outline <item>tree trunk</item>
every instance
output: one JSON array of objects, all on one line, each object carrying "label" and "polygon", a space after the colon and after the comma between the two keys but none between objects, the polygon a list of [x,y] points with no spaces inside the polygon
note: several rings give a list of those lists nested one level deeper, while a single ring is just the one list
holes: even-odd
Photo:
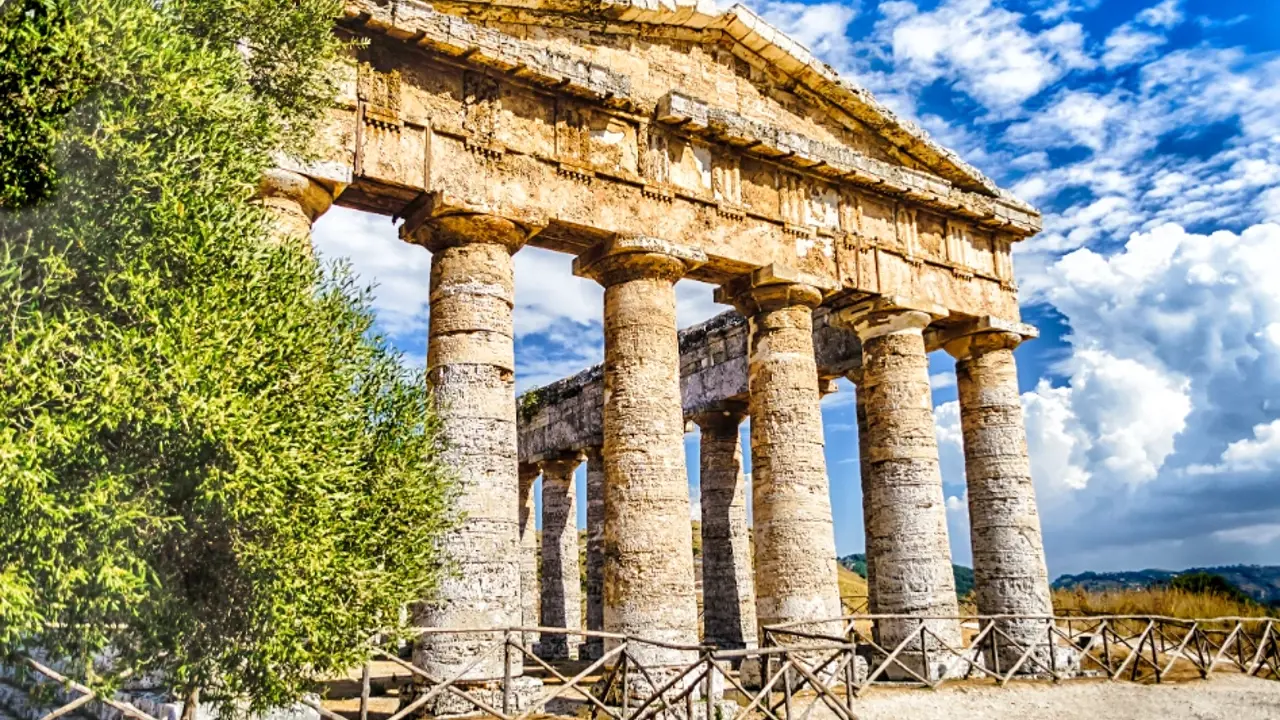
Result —
[{"label": "tree trunk", "polygon": [[181,720],[197,720],[200,692],[199,685],[192,683],[186,690],[183,705]]}]

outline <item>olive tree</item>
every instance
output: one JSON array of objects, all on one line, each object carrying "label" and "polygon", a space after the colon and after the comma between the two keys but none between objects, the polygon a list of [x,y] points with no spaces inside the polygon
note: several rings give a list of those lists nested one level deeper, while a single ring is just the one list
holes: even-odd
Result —
[{"label": "olive tree", "polygon": [[316,678],[359,662],[372,632],[398,628],[403,605],[430,596],[445,568],[436,543],[453,522],[450,473],[438,463],[439,433],[422,373],[406,370],[399,353],[376,331],[368,297],[342,268],[319,263],[301,242],[271,242],[267,213],[252,202],[258,180],[280,150],[301,154],[335,91],[332,69],[346,53],[333,31],[338,0],[8,0],[0,50],[0,89],[74,103],[26,129],[46,151],[0,157],[0,179],[36,178],[0,208],[0,651],[43,653],[82,670],[97,662],[97,681],[109,686],[115,672],[151,673],[231,714],[293,702]]}]

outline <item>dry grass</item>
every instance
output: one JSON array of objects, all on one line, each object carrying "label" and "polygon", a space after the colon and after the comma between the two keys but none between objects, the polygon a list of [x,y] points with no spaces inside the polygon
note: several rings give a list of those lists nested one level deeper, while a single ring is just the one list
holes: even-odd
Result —
[{"label": "dry grass", "polygon": [[1149,588],[1099,592],[1088,592],[1081,590],[1055,590],[1052,595],[1056,614],[1105,615],[1154,615],[1187,619],[1229,617],[1267,617],[1270,609],[1254,603],[1243,603],[1218,595],[1163,588]]}]

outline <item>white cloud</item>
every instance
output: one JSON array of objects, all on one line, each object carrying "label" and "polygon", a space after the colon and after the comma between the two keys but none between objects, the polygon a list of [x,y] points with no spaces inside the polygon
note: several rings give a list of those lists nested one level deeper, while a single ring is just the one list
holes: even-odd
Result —
[{"label": "white cloud", "polygon": [[313,243],[318,255],[327,261],[347,261],[360,284],[373,288],[373,306],[382,329],[391,336],[421,335],[421,347],[425,348],[429,300],[430,254],[422,247],[401,241],[398,236],[398,226],[385,217],[334,206],[316,221],[313,228]]},{"label": "white cloud", "polygon": [[1229,444],[1222,454],[1218,465],[1210,466],[1197,465],[1189,468],[1192,474],[1212,474],[1228,472],[1258,472],[1280,467],[1280,418],[1269,423],[1259,424],[1253,427],[1253,437],[1235,441]]},{"label": "white cloud", "polygon": [[1147,8],[1137,14],[1136,21],[1154,27],[1169,29],[1183,22],[1184,16],[1180,7],[1182,0],[1164,0],[1157,5]]},{"label": "white cloud", "polygon": [[826,2],[811,4],[781,0],[767,0],[754,6],[766,20],[788,35],[806,46],[818,57],[842,70],[849,67],[853,46],[847,30],[858,14],[858,2]]},{"label": "white cloud", "polygon": [[1133,25],[1127,24],[1119,27],[1105,39],[1105,51],[1101,59],[1104,67],[1111,70],[1149,59],[1155,56],[1155,50],[1167,42],[1165,36],[1139,28]]},{"label": "white cloud", "polygon": [[934,10],[922,13],[911,3],[882,4],[880,10],[884,18],[877,30],[888,40],[896,71],[910,73],[914,82],[922,86],[939,79],[948,80],[990,109],[999,113],[1015,109],[1072,69],[1087,67],[1092,64],[1083,50],[1084,30],[1076,23],[1062,22],[1039,33],[1030,32],[1020,25],[1024,16],[1001,7],[988,0],[946,0]]}]

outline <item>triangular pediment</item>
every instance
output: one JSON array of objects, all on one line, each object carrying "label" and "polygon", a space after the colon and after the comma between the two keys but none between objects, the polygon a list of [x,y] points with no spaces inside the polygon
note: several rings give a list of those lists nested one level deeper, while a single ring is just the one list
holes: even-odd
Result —
[{"label": "triangular pediment", "polygon": [[874,161],[926,173],[964,191],[994,197],[1018,209],[1034,212],[911,122],[899,118],[863,88],[814,57],[810,51],[741,4],[721,11],[709,0],[451,0],[429,3],[418,0],[347,0],[347,15],[389,15],[438,12],[504,33],[517,41],[581,60],[623,76],[641,105],[653,108],[671,91],[711,108],[719,108],[748,121],[829,146],[842,146]]}]

